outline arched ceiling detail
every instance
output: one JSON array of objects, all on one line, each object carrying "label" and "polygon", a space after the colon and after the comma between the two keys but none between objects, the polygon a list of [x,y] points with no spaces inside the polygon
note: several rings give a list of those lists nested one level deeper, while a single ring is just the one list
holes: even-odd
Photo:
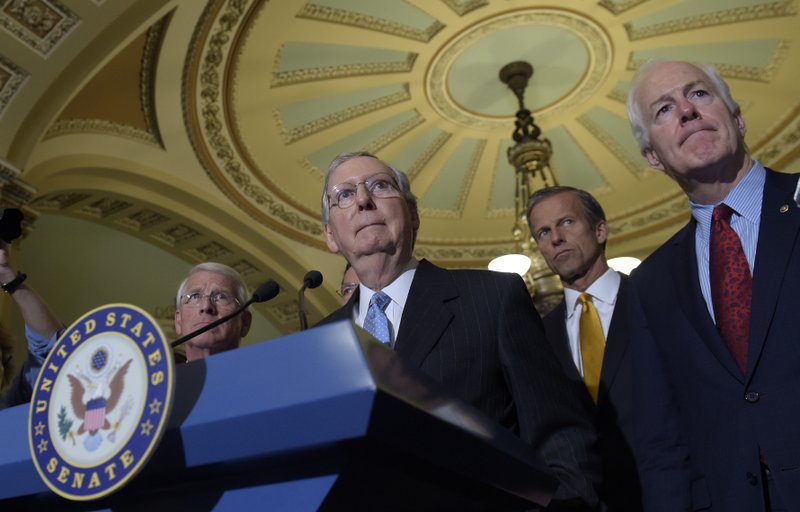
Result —
[{"label": "arched ceiling detail", "polygon": [[[517,101],[496,74],[510,60],[528,60],[536,69],[524,99],[555,150],[552,165],[561,183],[591,190],[603,204],[610,219],[609,255],[646,255],[689,218],[685,198],[671,180],[647,168],[630,134],[623,105],[634,70],[649,57],[669,57],[713,62],[727,77],[748,121],[747,145],[764,164],[787,170],[800,162],[800,46],[798,42],[798,0],[564,0],[556,3],[533,0],[230,0],[145,2],[138,0],[37,0],[0,4],[0,200],[25,207],[34,222],[39,212],[79,217],[121,231],[188,262],[212,258],[241,266],[256,281],[263,276],[277,277],[286,290],[295,290],[306,269],[320,268],[327,277],[324,289],[309,293],[313,321],[334,308],[342,260],[325,249],[319,219],[319,198],[325,166],[338,152],[367,149],[407,171],[420,202],[422,219],[416,254],[447,266],[481,266],[510,247],[513,218],[513,171],[506,159]],[[293,330],[295,301],[288,292],[267,315],[284,333]],[[80,260],[63,263],[80,268]]]}]

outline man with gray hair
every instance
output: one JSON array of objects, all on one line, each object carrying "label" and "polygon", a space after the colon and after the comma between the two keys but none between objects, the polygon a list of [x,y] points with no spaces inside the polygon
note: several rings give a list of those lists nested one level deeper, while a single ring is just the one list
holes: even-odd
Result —
[{"label": "man with gray hair", "polygon": [[721,76],[711,66],[662,61],[643,64],[632,81],[627,107],[634,134],[649,165],[673,178],[688,197],[693,217],[688,224],[650,256],[631,276],[633,360],[637,417],[635,447],[641,475],[645,510],[670,512],[694,510],[753,511],[800,510],[800,341],[797,317],[800,282],[800,210],[792,198],[799,176],[774,172],[752,158],[744,142],[746,127],[742,113]]},{"label": "man with gray hair", "polygon": [[[247,290],[242,278],[237,271],[227,265],[211,262],[206,262],[194,266],[179,287],[176,298],[175,329],[178,336],[186,335],[230,313],[247,300]],[[252,314],[246,309],[244,312],[214,328],[187,341],[186,352],[187,361],[201,359],[213,354],[237,348],[250,329]]]},{"label": "man with gray hair", "polygon": [[541,322],[520,276],[483,270],[444,270],[427,261],[415,259],[412,254],[420,221],[416,201],[405,174],[364,151],[337,156],[328,168],[322,193],[322,215],[327,245],[332,252],[340,252],[350,262],[361,282],[349,302],[322,322],[348,319],[370,331],[376,338],[396,351],[400,357],[442,384],[445,389],[479,409],[532,445],[561,482],[552,504],[553,510],[593,510],[599,505],[594,487],[600,476],[593,451],[595,436],[587,403],[580,398],[580,385],[567,379],[544,336]]}]

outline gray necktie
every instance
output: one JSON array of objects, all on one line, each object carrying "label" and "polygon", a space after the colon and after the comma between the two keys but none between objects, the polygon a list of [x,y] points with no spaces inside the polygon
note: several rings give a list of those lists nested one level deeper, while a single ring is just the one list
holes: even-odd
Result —
[{"label": "gray necktie", "polygon": [[381,291],[376,293],[372,296],[364,323],[364,329],[371,333],[378,340],[387,345],[391,345],[391,337],[388,317],[385,315],[385,309],[391,301],[391,297]]}]

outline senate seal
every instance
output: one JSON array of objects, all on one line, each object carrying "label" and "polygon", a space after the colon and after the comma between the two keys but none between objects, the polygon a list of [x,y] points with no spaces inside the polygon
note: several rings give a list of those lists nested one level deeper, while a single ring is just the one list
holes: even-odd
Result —
[{"label": "senate seal", "polygon": [[171,349],[157,323],[143,310],[127,304],[111,304],[91,311],[72,324],[56,343],[45,361],[34,388],[29,413],[29,445],[36,469],[47,486],[57,494],[72,500],[89,500],[106,496],[124,486],[142,469],[160,441],[168,419],[174,392],[174,370]]}]

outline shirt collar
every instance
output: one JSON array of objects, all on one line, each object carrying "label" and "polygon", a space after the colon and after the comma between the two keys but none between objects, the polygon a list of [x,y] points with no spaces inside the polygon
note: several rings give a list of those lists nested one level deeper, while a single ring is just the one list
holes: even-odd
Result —
[{"label": "shirt collar", "polygon": [[745,218],[748,222],[758,224],[760,217],[762,200],[766,174],[765,169],[759,161],[753,159],[753,164],[750,170],[744,177],[729,193],[721,202],[713,205],[702,205],[689,201],[693,216],[699,225],[701,233],[708,237],[710,232],[711,219],[714,207],[718,204],[724,203],[731,207],[738,215]]},{"label": "shirt collar", "polygon": [[[612,306],[616,304],[617,294],[621,281],[620,275],[614,270],[610,268],[589,286],[585,292],[592,296],[593,300],[605,303]],[[578,302],[578,298],[583,292],[569,288],[564,289],[565,304],[567,307],[567,318],[570,318],[575,312]]]},{"label": "shirt collar", "polygon": [[[392,302],[404,308],[408,296],[415,271],[419,263],[417,259],[412,258],[401,272],[399,276],[382,290],[385,293],[391,298]],[[358,308],[360,317],[365,317],[372,297],[377,291],[370,289],[362,283],[359,286],[359,304]]]}]

